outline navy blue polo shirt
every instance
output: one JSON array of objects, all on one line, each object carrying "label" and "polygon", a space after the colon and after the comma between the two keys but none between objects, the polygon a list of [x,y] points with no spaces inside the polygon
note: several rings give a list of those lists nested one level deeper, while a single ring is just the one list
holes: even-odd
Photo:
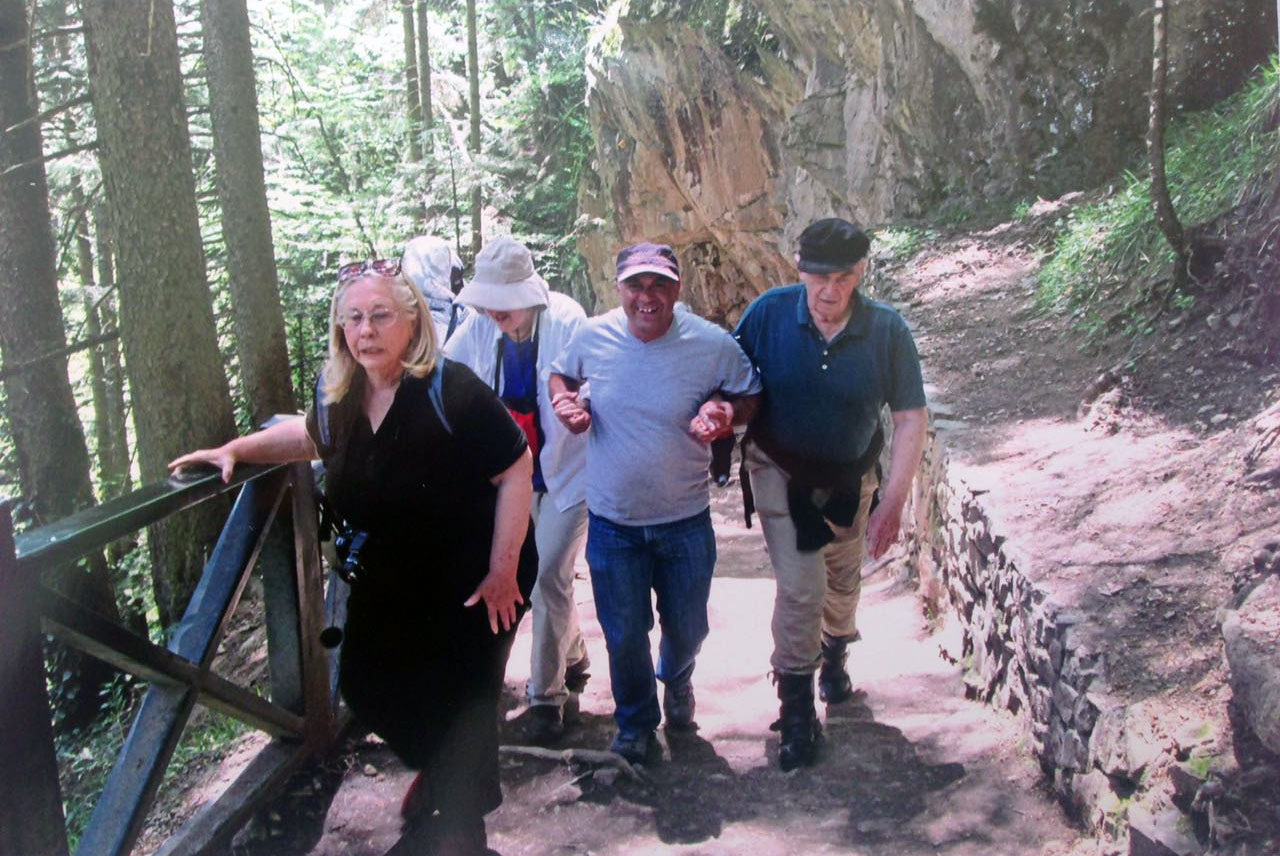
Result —
[{"label": "navy blue polo shirt", "polygon": [[789,452],[809,458],[844,463],[855,462],[867,448],[879,422],[880,408],[887,403],[891,411],[913,410],[926,406],[919,360],[908,326],[893,308],[855,292],[853,313],[846,326],[828,344],[812,321],[802,283],[770,289],[751,303],[733,333],[759,372],[764,391],[753,429],[763,431]]}]

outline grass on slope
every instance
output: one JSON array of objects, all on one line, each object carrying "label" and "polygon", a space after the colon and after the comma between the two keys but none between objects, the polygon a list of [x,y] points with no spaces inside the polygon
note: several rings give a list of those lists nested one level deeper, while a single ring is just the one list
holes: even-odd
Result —
[{"label": "grass on slope", "polygon": [[[1126,173],[1121,189],[1105,200],[1073,210],[1038,278],[1043,305],[1071,313],[1085,331],[1092,335],[1121,330],[1133,335],[1148,332],[1153,314],[1170,295],[1174,309],[1189,309],[1195,298],[1187,293],[1167,295],[1174,256],[1155,223],[1149,193],[1149,177],[1144,174]],[[1280,132],[1276,118],[1280,109],[1280,61],[1275,56],[1248,87],[1212,110],[1182,117],[1168,128],[1167,171],[1172,200],[1184,227],[1210,221],[1246,201],[1275,177],[1280,159]]]}]

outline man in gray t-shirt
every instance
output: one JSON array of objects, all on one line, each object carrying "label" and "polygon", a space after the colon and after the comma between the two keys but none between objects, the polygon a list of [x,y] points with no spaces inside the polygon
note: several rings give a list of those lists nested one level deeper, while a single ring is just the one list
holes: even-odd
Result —
[{"label": "man in gray t-shirt", "polygon": [[[587,455],[588,559],[598,617],[607,643],[618,733],[611,748],[633,762],[648,759],[658,749],[653,732],[661,720],[648,633],[652,626],[651,592],[656,592],[662,634],[656,678],[665,682],[663,704],[669,729],[693,727],[694,701],[691,679],[695,657],[708,631],[707,602],[717,548],[710,520],[708,484],[709,443],[749,417],[761,385],[748,359],[728,333],[690,312],[674,310],[680,287],[678,262],[670,246],[640,244],[621,250],[616,264],[621,307],[589,321],[578,330],[553,365],[549,386],[557,416],[573,432],[589,431]],[[589,384],[589,399],[578,392],[583,383]]]}]

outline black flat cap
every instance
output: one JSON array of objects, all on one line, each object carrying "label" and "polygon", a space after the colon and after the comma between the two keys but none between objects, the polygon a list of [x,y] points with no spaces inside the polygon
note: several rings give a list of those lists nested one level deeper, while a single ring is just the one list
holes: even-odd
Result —
[{"label": "black flat cap", "polygon": [[800,234],[797,267],[802,273],[825,274],[849,270],[868,255],[871,240],[855,223],[839,218],[826,218],[812,223]]}]

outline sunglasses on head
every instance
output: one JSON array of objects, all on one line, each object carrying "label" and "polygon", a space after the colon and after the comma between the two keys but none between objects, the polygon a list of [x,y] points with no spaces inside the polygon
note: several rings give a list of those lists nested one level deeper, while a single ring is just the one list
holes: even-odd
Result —
[{"label": "sunglasses on head", "polygon": [[401,265],[398,259],[381,258],[349,263],[341,266],[337,273],[337,281],[340,285],[369,274],[373,274],[385,277],[394,277],[399,275],[401,271]]}]

